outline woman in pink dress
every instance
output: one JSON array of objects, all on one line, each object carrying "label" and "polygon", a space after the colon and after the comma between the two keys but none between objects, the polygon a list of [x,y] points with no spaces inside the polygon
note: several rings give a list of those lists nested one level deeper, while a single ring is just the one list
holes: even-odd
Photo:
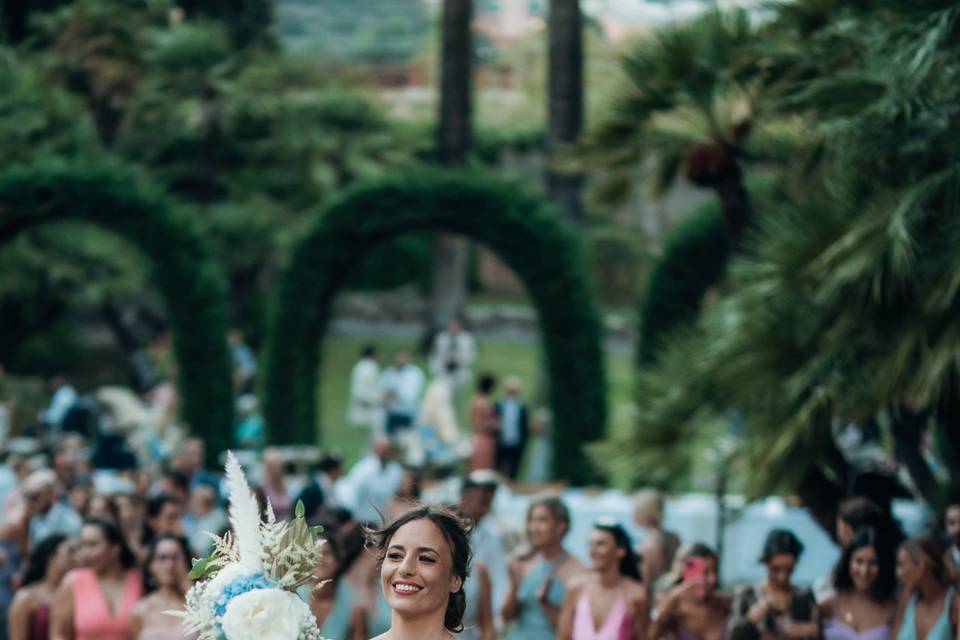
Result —
[{"label": "woman in pink dress", "polygon": [[142,594],[142,578],[135,566],[135,559],[119,529],[111,523],[103,520],[88,520],[81,529],[79,557],[82,568],[69,572],[58,588],[52,610],[50,640],[128,640],[131,612]]},{"label": "woman in pink dress", "polygon": [[590,538],[591,571],[571,582],[559,620],[558,640],[646,640],[649,617],[647,590],[640,581],[638,562],[628,535],[618,523],[604,519],[596,523]]},{"label": "woman in pink dress", "polygon": [[147,556],[145,589],[148,595],[135,606],[132,613],[129,636],[131,640],[186,640],[194,636],[183,633],[182,620],[165,612],[185,609],[185,597],[190,585],[188,577],[191,561],[191,555],[187,541],[182,537],[169,534],[160,534],[150,545]]},{"label": "woman in pink dress", "polygon": [[500,425],[492,395],[496,382],[496,377],[489,373],[481,375],[477,387],[477,393],[474,397],[471,404],[470,419],[474,434],[473,439],[473,452],[470,459],[469,467],[470,471],[496,468],[496,452]]}]

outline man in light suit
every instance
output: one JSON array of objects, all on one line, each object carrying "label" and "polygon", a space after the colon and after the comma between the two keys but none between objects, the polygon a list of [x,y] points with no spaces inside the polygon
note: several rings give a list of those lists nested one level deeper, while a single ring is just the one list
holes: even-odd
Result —
[{"label": "man in light suit", "polygon": [[528,426],[528,412],[520,397],[521,385],[520,379],[514,375],[505,380],[503,387],[505,396],[496,404],[496,410],[501,426],[497,447],[497,467],[502,475],[512,480],[516,479],[519,468],[527,442],[529,433]]}]

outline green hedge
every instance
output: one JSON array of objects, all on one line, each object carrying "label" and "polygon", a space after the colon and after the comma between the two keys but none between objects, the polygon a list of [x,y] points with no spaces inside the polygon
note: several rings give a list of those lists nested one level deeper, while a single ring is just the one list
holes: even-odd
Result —
[{"label": "green hedge", "polygon": [[348,275],[374,246],[407,231],[440,230],[463,235],[490,247],[513,269],[525,285],[539,313],[551,384],[550,398],[554,417],[554,462],[557,475],[574,483],[584,483],[596,478],[580,447],[604,434],[606,411],[601,322],[587,283],[578,238],[540,199],[512,183],[480,174],[429,169],[357,185],[321,211],[314,226],[296,246],[278,287],[264,359],[265,369],[262,392],[264,412],[273,442],[316,443],[316,391],[321,362],[320,346],[330,318],[333,301]]},{"label": "green hedge", "polygon": [[226,335],[228,318],[225,282],[220,268],[210,257],[204,242],[191,222],[175,208],[161,190],[120,162],[106,158],[66,161],[50,158],[12,167],[0,173],[0,247],[20,232],[37,225],[66,219],[86,221],[117,234],[140,249],[149,258],[151,278],[164,297],[171,324],[175,355],[179,370],[178,384],[183,416],[195,433],[206,440],[210,461],[230,444],[233,422],[233,385]]},{"label": "green hedge", "polygon": [[703,297],[707,290],[722,280],[730,250],[729,234],[718,202],[712,200],[694,211],[677,226],[668,238],[662,254],[654,265],[646,291],[642,299],[639,311],[637,362],[641,367],[654,363],[663,339],[674,329],[694,319],[699,312]]},{"label": "green hedge", "polygon": [[[714,198],[692,211],[671,233],[661,255],[654,264],[647,287],[640,304],[638,318],[637,364],[641,367],[654,363],[663,340],[672,331],[695,319],[699,313],[704,294],[712,287],[721,283],[733,247],[719,201]],[[754,216],[760,215],[777,197],[779,183],[776,177],[761,175],[748,179],[747,184]]]}]

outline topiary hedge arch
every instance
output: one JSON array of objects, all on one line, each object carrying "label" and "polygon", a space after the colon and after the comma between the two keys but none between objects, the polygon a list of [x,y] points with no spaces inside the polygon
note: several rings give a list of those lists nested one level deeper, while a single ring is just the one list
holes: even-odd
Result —
[{"label": "topiary hedge arch", "polygon": [[0,246],[28,228],[65,219],[85,221],[117,234],[139,248],[149,259],[151,277],[165,299],[171,323],[174,351],[179,370],[178,385],[182,406],[182,414],[194,432],[205,439],[210,461],[230,445],[233,419],[233,385],[226,336],[228,322],[225,284],[219,266],[211,259],[201,238],[189,220],[181,215],[159,189],[118,161],[107,159],[67,162],[55,159],[42,159],[0,172]]},{"label": "topiary hedge arch", "polygon": [[511,183],[474,173],[428,170],[360,185],[345,193],[321,212],[314,227],[300,240],[280,281],[265,354],[266,375],[262,390],[264,413],[273,441],[288,443],[315,442],[315,408],[321,360],[320,345],[330,317],[333,301],[346,276],[376,244],[402,233],[419,230],[435,230],[461,234],[488,246],[514,270],[525,286],[538,310],[551,385],[550,397],[554,418],[554,465],[557,476],[579,485],[596,477],[580,450],[583,444],[604,434],[606,413],[601,323],[586,281],[577,237],[541,200]]}]

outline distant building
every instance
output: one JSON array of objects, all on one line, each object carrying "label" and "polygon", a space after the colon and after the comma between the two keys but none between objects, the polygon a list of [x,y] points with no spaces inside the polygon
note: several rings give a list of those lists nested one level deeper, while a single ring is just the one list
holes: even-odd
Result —
[{"label": "distant building", "polygon": [[482,32],[493,41],[500,44],[520,39],[532,33],[541,31],[545,25],[545,0],[480,0],[476,7],[474,25],[476,29]]}]

